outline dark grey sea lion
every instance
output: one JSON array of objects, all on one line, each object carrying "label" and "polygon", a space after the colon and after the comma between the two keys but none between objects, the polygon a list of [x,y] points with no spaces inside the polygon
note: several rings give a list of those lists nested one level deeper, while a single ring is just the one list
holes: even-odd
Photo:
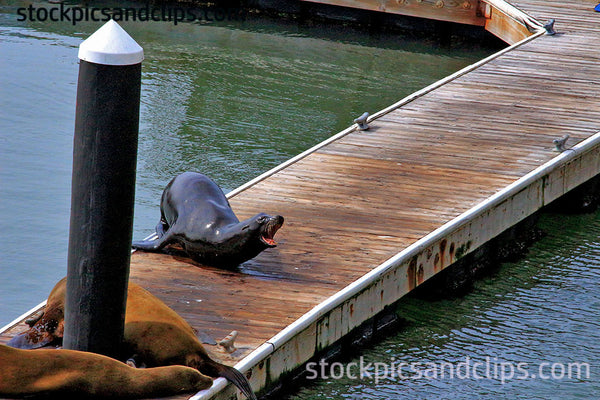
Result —
[{"label": "dark grey sea lion", "polygon": [[221,267],[230,267],[235,266],[254,257],[267,248],[276,247],[274,236],[285,220],[282,216],[270,216],[262,213],[240,222],[233,211],[224,193],[214,181],[202,174],[193,172],[185,172],[172,179],[166,187],[161,197],[161,218],[156,228],[158,238],[154,240],[134,241],[132,247],[146,251],[160,251],[170,244],[179,244],[190,257],[204,264]]}]

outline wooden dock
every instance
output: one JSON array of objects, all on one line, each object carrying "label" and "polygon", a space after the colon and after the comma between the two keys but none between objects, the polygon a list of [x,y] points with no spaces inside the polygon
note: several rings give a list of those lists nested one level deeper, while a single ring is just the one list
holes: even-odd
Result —
[{"label": "wooden dock", "polygon": [[[595,1],[564,2],[533,0],[511,0],[511,4],[539,22],[555,18],[558,35],[551,36],[539,31],[510,48],[374,115],[368,131],[348,130],[230,194],[231,205],[241,219],[262,212],[285,215],[286,223],[276,236],[279,244],[233,272],[200,266],[186,258],[137,252],[132,255],[131,279],[154,293],[198,329],[218,340],[234,330],[239,330],[238,351],[229,356],[217,346],[206,346],[217,359],[249,371],[250,381],[257,391],[275,383],[281,374],[292,370],[434,274],[581,183],[600,173],[600,116],[600,52],[594,50],[600,39],[599,14],[594,12]],[[230,399],[236,392],[220,378],[210,390],[198,394],[195,399]],[[17,321],[0,332],[0,342],[5,342],[25,327]],[[567,146],[575,148],[558,154],[552,140],[570,134]]]}]

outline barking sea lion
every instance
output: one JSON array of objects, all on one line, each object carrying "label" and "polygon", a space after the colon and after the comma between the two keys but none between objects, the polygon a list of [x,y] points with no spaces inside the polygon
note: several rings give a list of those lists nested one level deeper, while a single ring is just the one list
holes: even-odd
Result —
[{"label": "barking sea lion", "polygon": [[[160,300],[137,284],[129,282],[126,309],[124,337],[124,353],[121,360],[126,360],[130,358],[149,367],[172,365],[182,365],[194,368],[204,374],[214,378],[223,377],[238,387],[249,399],[257,400],[245,376],[235,369],[212,360],[196,336],[193,328],[181,317]],[[7,345],[23,349],[32,349],[62,342],[64,322],[64,309],[66,289],[66,278],[62,278],[51,292],[44,313],[29,321],[30,329],[12,339]]]},{"label": "barking sea lion", "polygon": [[121,362],[108,357],[96,354],[71,350],[52,350],[44,349],[33,351],[16,349],[0,344],[0,397],[18,398],[38,396],[45,397],[54,396],[78,398],[147,398],[159,396],[168,396],[201,390],[210,387],[212,380],[192,368],[181,366],[172,366],[144,369],[133,368]]},{"label": "barking sea lion", "polygon": [[161,218],[156,228],[158,240],[133,241],[133,248],[148,251],[159,251],[171,244],[179,244],[190,257],[204,264],[220,267],[231,267],[253,258],[265,249],[277,246],[273,238],[285,219],[281,216],[270,216],[262,213],[240,222],[234,213],[225,195],[217,184],[203,174],[192,172],[185,172],[171,180],[164,190],[161,200]]}]

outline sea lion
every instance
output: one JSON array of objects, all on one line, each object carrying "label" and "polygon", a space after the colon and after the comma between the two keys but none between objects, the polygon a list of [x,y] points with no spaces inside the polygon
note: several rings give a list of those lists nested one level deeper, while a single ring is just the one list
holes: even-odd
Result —
[{"label": "sea lion", "polygon": [[57,344],[61,344],[64,331],[64,304],[66,293],[66,277],[57,283],[50,293],[43,313],[38,313],[33,317],[25,321],[30,326],[29,330],[12,338],[8,343],[9,346],[22,349],[34,349],[49,345]]},{"label": "sea lion", "polygon": [[171,366],[143,369],[133,368],[121,362],[108,357],[92,353],[71,350],[41,349],[36,351],[16,349],[0,344],[0,398],[19,398],[36,396],[45,397],[54,396],[78,398],[144,398],[168,396],[189,392],[196,392],[211,386],[213,380],[190,367],[182,366]]},{"label": "sea lion", "polygon": [[133,247],[145,251],[160,251],[170,244],[179,244],[190,257],[203,264],[221,267],[233,267],[256,256],[265,249],[275,247],[274,235],[283,224],[284,218],[280,215],[272,216],[262,213],[240,222],[233,211],[224,193],[216,183],[203,174],[192,172],[185,172],[172,179],[164,189],[161,200],[161,217],[156,229],[158,239],[153,240],[133,241]]},{"label": "sea lion", "polygon": [[[144,364],[149,367],[172,365],[182,365],[194,368],[212,378],[223,377],[238,387],[249,399],[257,400],[245,376],[235,369],[212,360],[196,336],[194,329],[180,316],[159,299],[135,283],[129,282],[126,309],[122,360],[133,359],[137,365]],[[32,321],[29,330],[13,338],[7,345],[22,349],[32,349],[62,342],[64,321],[64,309],[66,289],[66,278],[62,278],[51,291],[44,313]]]}]

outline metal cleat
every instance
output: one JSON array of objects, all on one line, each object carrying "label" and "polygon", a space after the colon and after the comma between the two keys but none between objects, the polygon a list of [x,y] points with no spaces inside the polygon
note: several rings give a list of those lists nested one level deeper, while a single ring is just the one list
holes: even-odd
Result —
[{"label": "metal cleat", "polygon": [[554,29],[554,27],[555,19],[550,19],[544,26],[545,31],[546,29],[546,34],[549,35],[554,35],[557,33]]},{"label": "metal cleat", "polygon": [[565,146],[566,143],[570,136],[571,135],[566,134],[566,135],[559,139],[554,139],[553,141],[554,145],[555,143],[556,151],[561,152],[563,152],[568,149]]},{"label": "metal cleat", "polygon": [[357,124],[358,124],[358,129],[362,131],[370,129],[369,128],[367,121],[368,116],[369,118],[369,114],[368,112],[364,112],[361,116],[355,119],[354,120],[353,122]]},{"label": "metal cleat", "polygon": [[238,331],[233,331],[223,339],[217,343],[221,346],[222,346],[227,353],[233,353],[236,349],[234,342],[238,335]]}]

